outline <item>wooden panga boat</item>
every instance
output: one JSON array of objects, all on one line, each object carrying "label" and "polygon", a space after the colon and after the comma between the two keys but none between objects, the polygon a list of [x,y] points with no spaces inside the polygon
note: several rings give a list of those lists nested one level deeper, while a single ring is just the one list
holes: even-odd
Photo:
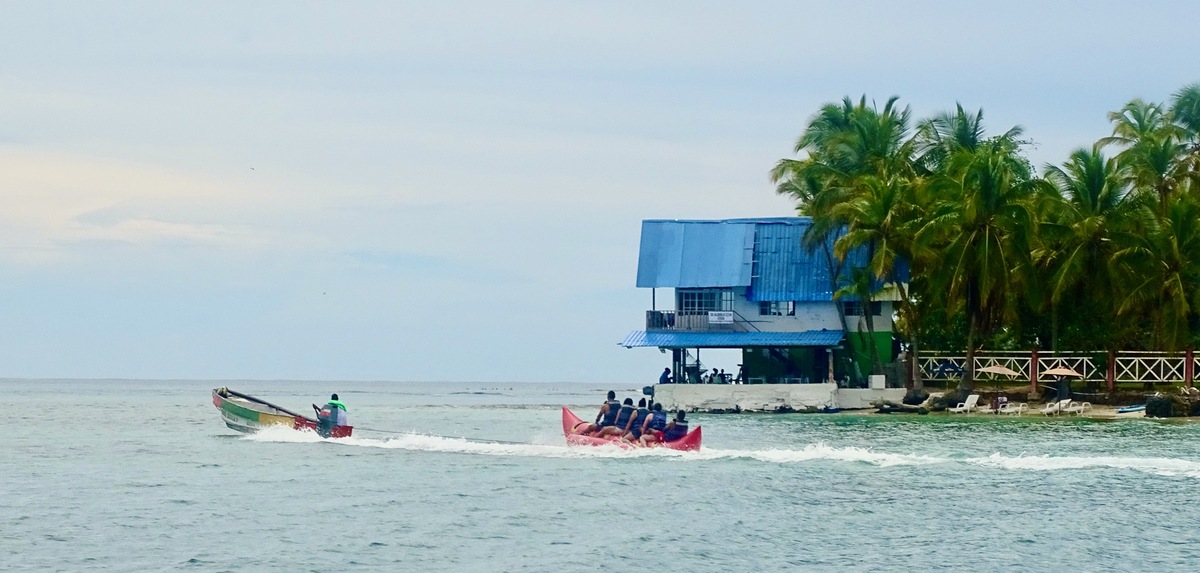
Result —
[{"label": "wooden panga boat", "polygon": [[[581,419],[564,406],[562,412],[563,431],[568,445],[598,446],[605,445],[614,445],[624,448],[642,448],[641,444],[633,444],[626,442],[615,436],[598,437],[578,434],[576,430],[585,426],[588,422]],[[660,447],[684,451],[695,451],[700,449],[702,437],[701,427],[697,426],[680,439],[668,442],[654,443],[649,447]]]},{"label": "wooden panga boat", "polygon": [[[270,426],[283,426],[299,430],[318,431],[318,425],[316,420],[291,411],[254,397],[224,388],[217,388],[212,391],[212,403],[220,412],[222,419],[229,428],[243,433],[252,433]],[[330,432],[330,438],[340,438],[352,436],[353,426],[334,426]]]}]

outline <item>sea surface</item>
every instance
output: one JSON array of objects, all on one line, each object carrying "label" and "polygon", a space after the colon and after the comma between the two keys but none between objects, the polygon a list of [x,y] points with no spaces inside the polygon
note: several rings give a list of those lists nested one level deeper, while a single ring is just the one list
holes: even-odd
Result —
[{"label": "sea surface", "polygon": [[[803,415],[689,415],[705,432],[701,452],[566,447],[561,432],[561,405],[592,418],[607,389],[637,397],[637,389],[590,384],[0,380],[6,406],[0,421],[0,571],[677,571],[1186,571],[1200,565],[1200,424],[1162,421],[923,416]],[[210,401],[210,389],[223,385],[304,412],[336,391],[348,406],[356,437],[331,441],[285,428],[247,436],[226,429]]]}]

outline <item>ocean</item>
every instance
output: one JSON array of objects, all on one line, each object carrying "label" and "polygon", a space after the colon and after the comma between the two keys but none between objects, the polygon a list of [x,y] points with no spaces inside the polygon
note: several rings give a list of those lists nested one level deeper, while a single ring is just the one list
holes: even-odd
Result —
[{"label": "ocean", "polygon": [[[1200,425],[1188,422],[986,417],[831,415],[689,415],[705,432],[700,452],[565,447],[559,407],[567,404],[584,418],[593,418],[606,390],[637,398],[641,386],[588,384],[224,381],[5,380],[0,453],[0,570],[27,571],[669,571],[1184,571],[1200,563],[1198,499],[1200,490]],[[336,391],[347,405],[356,436],[336,442],[282,428],[246,436],[226,429],[210,399],[210,389],[223,385],[304,412]]]}]

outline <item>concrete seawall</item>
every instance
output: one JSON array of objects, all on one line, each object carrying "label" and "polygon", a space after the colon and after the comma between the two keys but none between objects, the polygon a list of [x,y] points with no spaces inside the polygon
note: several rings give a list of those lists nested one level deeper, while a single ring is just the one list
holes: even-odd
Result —
[{"label": "concrete seawall", "polygon": [[855,389],[839,388],[833,383],[793,384],[737,385],[717,384],[675,384],[655,385],[655,400],[668,410],[681,409],[691,411],[738,410],[754,412],[773,412],[785,406],[795,410],[830,408],[857,409],[871,408],[873,401],[883,399],[899,402],[905,394],[904,388],[872,389]]}]

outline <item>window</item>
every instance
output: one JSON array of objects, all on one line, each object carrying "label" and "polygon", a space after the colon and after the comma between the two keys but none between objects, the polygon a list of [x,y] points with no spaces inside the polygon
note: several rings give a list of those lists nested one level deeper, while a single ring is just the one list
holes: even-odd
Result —
[{"label": "window", "polygon": [[760,316],[795,316],[795,302],[791,301],[761,301],[759,311]]},{"label": "window", "polygon": [[[842,303],[845,316],[861,316],[863,309],[859,301],[846,301]],[[879,302],[870,302],[870,311],[873,316],[882,316],[882,304]]]},{"label": "window", "polygon": [[677,289],[677,307],[679,314],[704,314],[710,311],[733,310],[733,293],[731,289]]}]

